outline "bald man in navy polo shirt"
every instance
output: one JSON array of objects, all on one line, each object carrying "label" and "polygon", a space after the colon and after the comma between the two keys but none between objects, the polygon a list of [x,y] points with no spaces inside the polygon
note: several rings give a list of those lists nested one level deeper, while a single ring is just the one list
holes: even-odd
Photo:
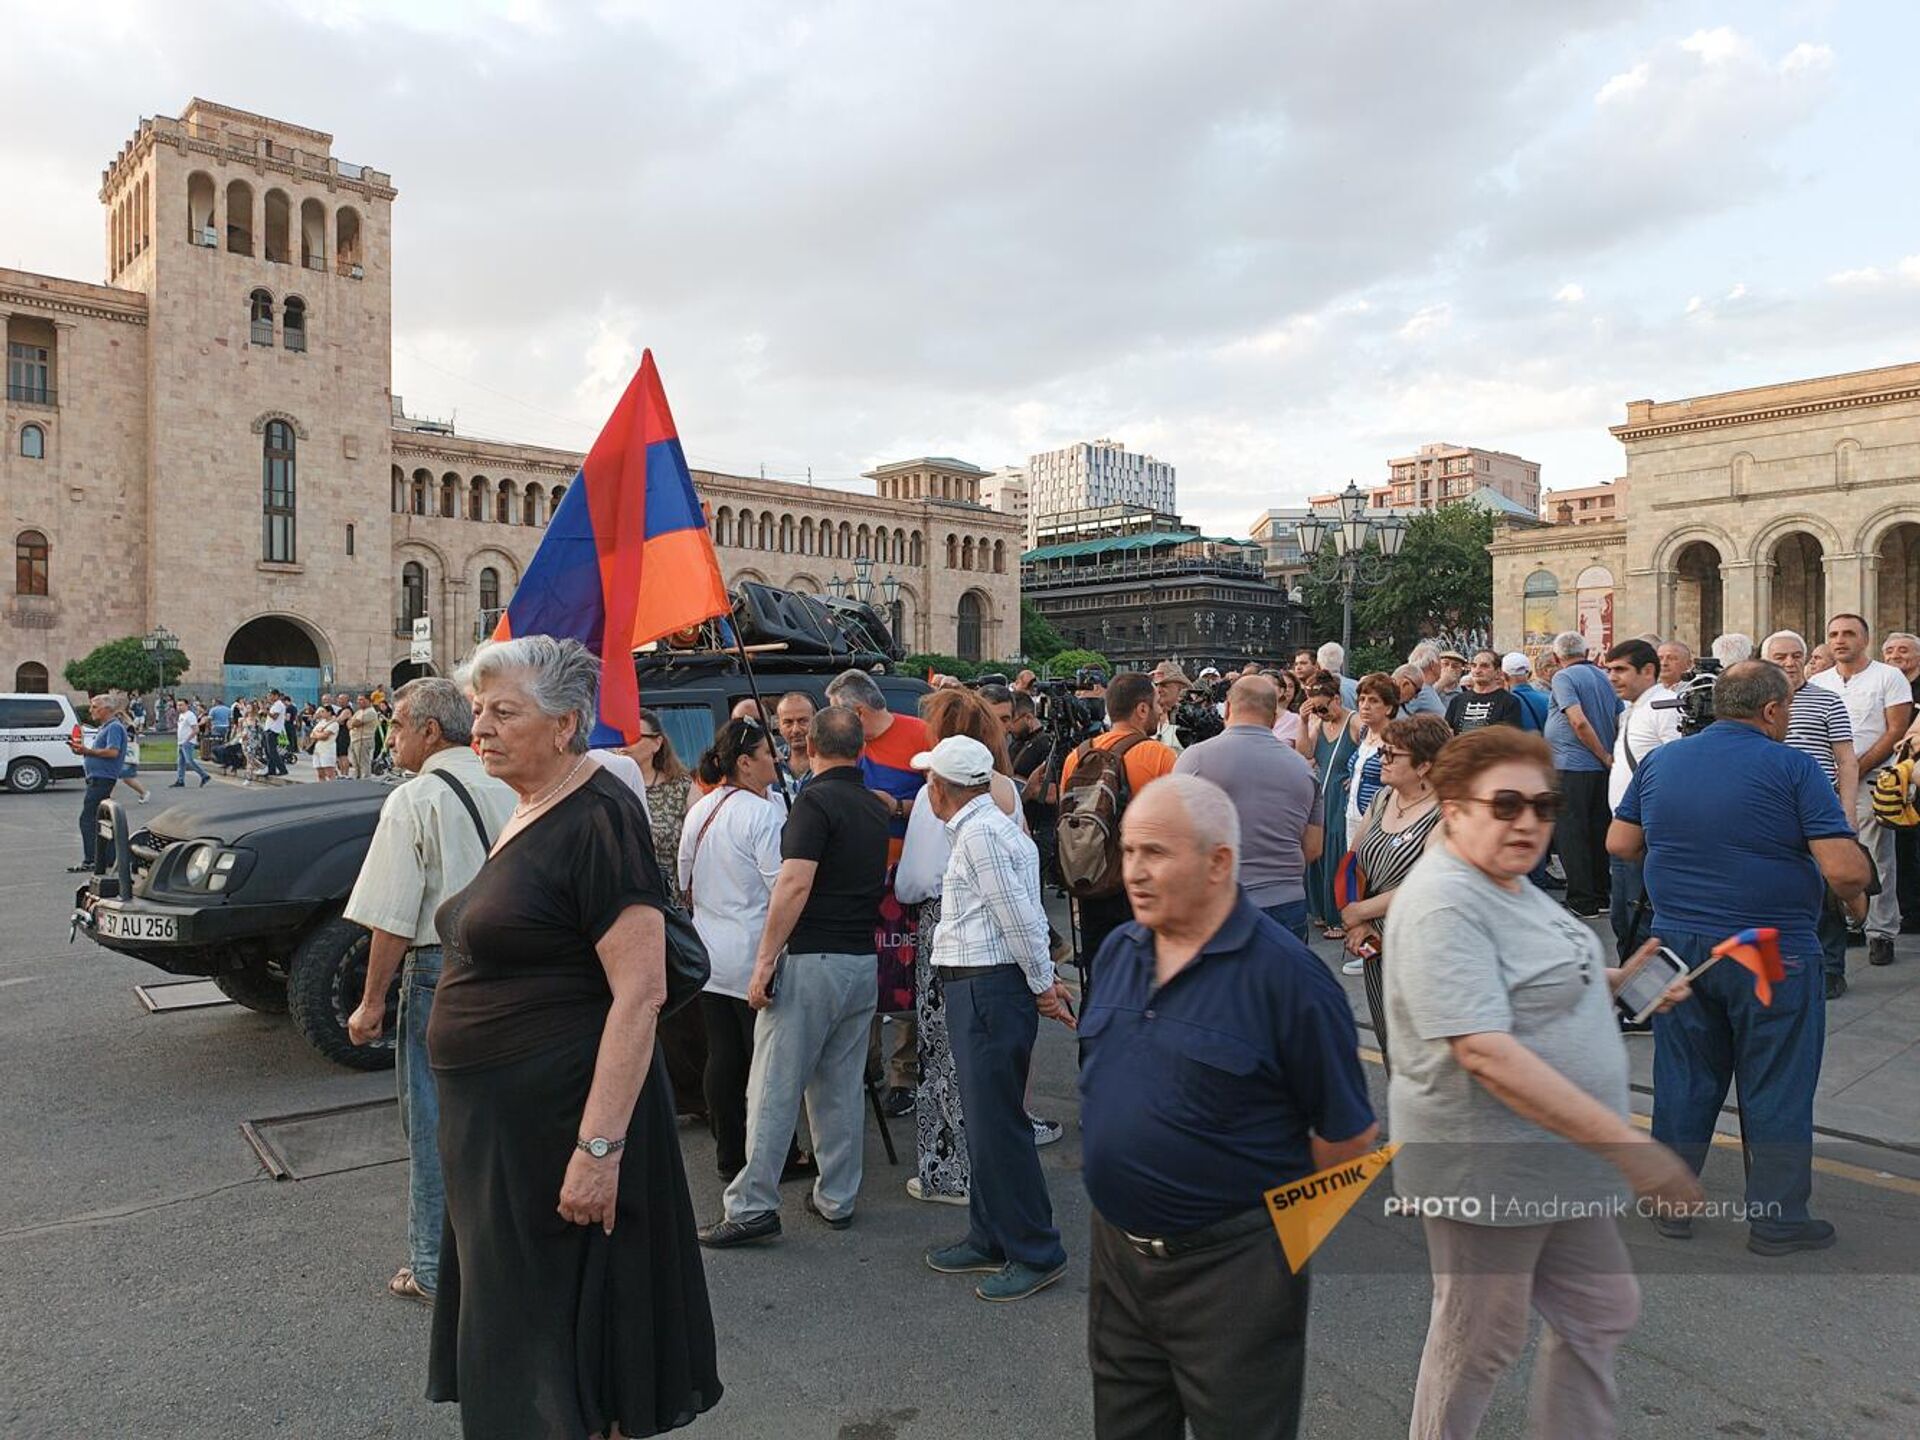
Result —
[{"label": "bald man in navy polo shirt", "polygon": [[1199,776],[1174,774],[1139,793],[1123,820],[1123,866],[1135,920],[1116,929],[1098,954],[1102,984],[1081,1019],[1083,1176],[1093,1204],[1089,1309],[1089,1347],[1098,1440],[1179,1440],[1189,1426],[1196,1440],[1287,1440],[1298,1432],[1306,1348],[1308,1276],[1290,1271],[1264,1203],[1265,1190],[1368,1152],[1378,1131],[1362,1074],[1351,1008],[1338,982],[1300,941],[1253,906],[1238,884],[1239,823],[1228,793]]}]

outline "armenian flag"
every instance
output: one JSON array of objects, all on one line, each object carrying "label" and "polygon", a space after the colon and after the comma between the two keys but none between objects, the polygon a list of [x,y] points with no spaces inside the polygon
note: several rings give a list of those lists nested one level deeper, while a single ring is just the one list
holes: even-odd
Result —
[{"label": "armenian flag", "polygon": [[593,746],[632,744],[639,736],[639,693],[632,658],[634,648],[731,611],[731,603],[650,349],[561,500],[493,635],[494,640],[538,634],[574,638],[599,655],[603,663]]},{"label": "armenian flag", "polygon": [[1763,1006],[1771,1006],[1772,983],[1784,981],[1786,977],[1778,946],[1778,929],[1770,927],[1744,929],[1713,948],[1712,955],[1733,960],[1754,974],[1755,996]]}]

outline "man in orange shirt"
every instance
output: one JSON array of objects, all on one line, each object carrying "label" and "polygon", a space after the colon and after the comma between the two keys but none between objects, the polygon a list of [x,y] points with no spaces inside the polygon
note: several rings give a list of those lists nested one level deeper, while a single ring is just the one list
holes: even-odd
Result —
[{"label": "man in orange shirt", "polygon": [[[1085,744],[1106,751],[1133,740],[1121,760],[1126,778],[1129,800],[1152,781],[1173,772],[1178,753],[1154,738],[1162,719],[1151,676],[1135,672],[1121,672],[1108,684],[1105,699],[1110,729]],[[1082,1007],[1091,990],[1093,962],[1109,933],[1134,917],[1124,887],[1114,895],[1077,900]],[[1070,789],[1082,746],[1065,758],[1059,788],[1063,797]]]}]

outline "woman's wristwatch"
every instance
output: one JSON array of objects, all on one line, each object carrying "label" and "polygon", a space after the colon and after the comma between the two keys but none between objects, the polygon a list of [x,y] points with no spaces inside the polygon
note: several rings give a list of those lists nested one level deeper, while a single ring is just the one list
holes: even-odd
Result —
[{"label": "woman's wristwatch", "polygon": [[625,1137],[612,1139],[596,1136],[576,1139],[576,1149],[585,1153],[595,1159],[602,1159],[623,1149],[626,1143]]}]

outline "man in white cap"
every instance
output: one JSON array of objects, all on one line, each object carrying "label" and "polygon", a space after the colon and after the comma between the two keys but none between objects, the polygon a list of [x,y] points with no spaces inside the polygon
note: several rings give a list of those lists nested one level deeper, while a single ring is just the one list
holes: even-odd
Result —
[{"label": "man in white cap", "polygon": [[1532,676],[1532,664],[1524,653],[1517,651],[1505,654],[1501,662],[1501,670],[1508,688],[1521,704],[1521,728],[1538,734],[1544,730],[1548,707],[1548,696],[1530,683]]},{"label": "man in white cap", "polygon": [[912,769],[926,774],[930,807],[945,826],[952,847],[942,883],[942,911],[930,959],[944,990],[949,1036],[960,1091],[971,1174],[968,1235],[961,1241],[926,1253],[928,1267],[945,1274],[983,1274],[974,1292],[983,1300],[1006,1302],[1028,1297],[1058,1280],[1067,1265],[1024,1101],[1039,1014],[1074,1026],[1069,994],[1054,973],[1041,897],[1037,850],[991,797],[994,755],[977,740],[956,734],[911,757]]}]

